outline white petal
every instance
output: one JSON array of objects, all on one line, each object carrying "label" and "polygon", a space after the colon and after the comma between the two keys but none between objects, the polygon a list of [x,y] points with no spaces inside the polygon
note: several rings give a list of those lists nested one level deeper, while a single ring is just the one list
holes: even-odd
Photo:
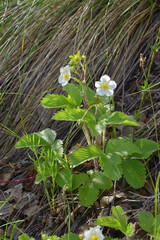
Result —
[{"label": "white petal", "polygon": [[101,226],[98,225],[94,228],[99,231],[100,230],[101,232],[100,228],[101,230]]},{"label": "white petal", "polygon": [[64,69],[66,73],[70,74],[70,69],[68,65],[64,67]]},{"label": "white petal", "polygon": [[97,88],[101,88],[102,84],[100,81],[96,81],[95,84],[96,89]]},{"label": "white petal", "polygon": [[67,66],[60,68],[60,73],[62,74],[66,73],[70,74],[70,69],[68,65]]},{"label": "white petal", "polygon": [[64,67],[67,71],[70,71],[70,69],[68,65]]},{"label": "white petal", "polygon": [[108,96],[112,96],[113,94],[113,90],[111,89],[107,89],[106,91],[105,89],[105,94],[104,95]]},{"label": "white petal", "polygon": [[64,86],[69,83],[68,82],[68,81],[64,81],[60,84],[63,86]]},{"label": "white petal", "polygon": [[96,91],[98,95],[102,96],[106,94],[105,93],[104,89],[98,88]]},{"label": "white petal", "polygon": [[109,88],[113,90],[115,89],[117,85],[115,81],[110,81],[109,84]]},{"label": "white petal", "polygon": [[108,83],[110,81],[110,77],[107,75],[103,75],[100,79],[101,82]]},{"label": "white petal", "polygon": [[60,68],[60,73],[63,74],[66,72],[64,67]]},{"label": "white petal", "polygon": [[91,237],[92,237],[92,235],[91,230],[86,230],[88,231],[84,231],[84,237],[85,235],[84,240],[86,238],[87,239]]},{"label": "white petal", "polygon": [[58,79],[58,81],[61,85],[63,81],[64,81],[62,75],[60,75]]},{"label": "white petal", "polygon": [[58,81],[62,86],[64,86],[69,82],[66,80],[64,80],[62,75],[60,75]]}]

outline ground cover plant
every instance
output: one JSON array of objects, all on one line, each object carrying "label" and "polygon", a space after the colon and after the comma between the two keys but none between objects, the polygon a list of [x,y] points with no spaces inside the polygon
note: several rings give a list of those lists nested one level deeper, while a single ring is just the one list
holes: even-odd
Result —
[{"label": "ground cover plant", "polygon": [[[112,212],[111,207],[120,205],[125,211],[129,217],[128,223],[137,223],[138,210],[145,209],[138,221],[144,231],[140,237],[147,232],[151,237],[158,232],[156,228],[158,220],[158,206],[154,198],[157,193],[157,203],[159,194],[155,186],[158,178],[159,166],[158,154],[153,152],[159,141],[159,115],[158,110],[159,100],[159,1],[96,1],[1,1],[1,58],[1,106],[0,126],[1,136],[1,201],[5,201],[11,193],[12,197],[2,208],[2,222],[4,226],[7,219],[7,225],[1,228],[1,235],[7,236],[17,239],[21,231],[25,231],[30,236],[39,239],[43,228],[50,236],[56,235],[61,236],[69,231],[69,221],[71,225],[71,231],[76,232],[81,225],[88,219],[92,219],[90,227],[101,211],[103,198],[108,195],[109,205],[102,206],[111,210],[104,215],[109,216]],[[52,116],[59,118],[61,114],[71,113],[71,106],[82,110],[84,88],[95,94],[95,82],[106,74],[116,81],[117,86],[114,90],[114,105],[110,96],[109,102],[105,102],[102,96],[90,103],[91,107],[82,120],[78,121],[78,125],[60,120],[52,120]],[[18,139],[23,135],[30,133],[32,137],[43,136],[41,140],[44,144],[44,135],[48,133],[52,129],[53,143],[59,152],[55,155],[51,152],[44,150],[45,146],[40,147],[40,151],[34,149],[41,165],[46,157],[50,159],[55,158],[55,165],[50,161],[51,166],[56,170],[53,175],[50,171],[50,166],[41,169],[42,173],[48,171],[45,176],[52,176],[45,181],[44,175],[34,171],[42,166],[37,164],[33,153],[25,148],[16,150],[15,145]],[[74,78],[63,89],[58,82],[59,70],[69,64],[68,56],[72,55],[72,60],[79,49],[78,57],[86,56],[86,63],[87,69],[85,78],[86,84],[75,88]],[[136,160],[134,154],[130,152],[125,155],[117,155],[117,164],[103,166],[102,153],[114,155],[113,143],[119,152],[121,146],[127,142],[134,149],[138,144],[146,147],[142,154],[146,153],[145,157],[139,156],[131,168],[133,170],[136,164],[142,167],[142,171],[139,176],[135,171],[134,176],[139,177],[137,182],[128,174],[129,168],[124,168],[126,160]],[[126,120],[139,124],[139,127],[121,125],[123,121],[112,129],[111,122],[102,117],[99,121],[100,110],[95,114],[95,108],[100,109],[100,104],[103,116],[105,107],[109,106],[107,111],[112,111],[115,104],[115,111],[110,120],[115,121],[122,112],[130,117]],[[63,103],[68,99],[69,103],[58,112],[56,106],[52,109],[42,107],[41,102],[49,94],[59,95]],[[86,203],[83,189],[91,189],[93,185],[95,196],[91,195],[90,202]],[[120,233],[107,228],[107,222],[103,232],[108,231],[108,236],[121,237]],[[95,150],[94,160],[79,158],[91,150]],[[145,227],[143,221],[146,216],[150,216],[151,222],[155,221],[154,227]],[[45,219],[51,219],[55,227],[50,223],[43,224],[39,215],[46,215]],[[102,185],[106,173],[109,182],[106,191]],[[107,123],[107,141],[99,132],[103,131]],[[74,214],[74,221],[67,218],[68,211]],[[69,85],[77,95],[73,97],[69,91]],[[83,125],[93,134],[88,137]],[[119,197],[118,192],[126,192],[127,196]],[[69,154],[74,165],[68,166]],[[87,204],[83,209],[74,204]],[[32,214],[23,209],[32,207]],[[116,171],[109,175],[108,167]],[[53,206],[55,206],[57,212],[52,214]],[[83,213],[78,224],[79,212]],[[19,188],[20,196],[14,194]],[[56,227],[55,220],[59,222],[59,228]],[[28,191],[31,199],[26,200]],[[67,206],[63,213],[61,206]],[[38,183],[39,185],[34,184],[35,176]],[[18,206],[17,201],[25,203]],[[93,146],[101,149],[97,152]],[[97,178],[101,179],[101,184],[97,182]],[[114,200],[109,200],[113,193]],[[30,225],[30,218],[35,224]],[[64,156],[62,155],[62,139]],[[118,136],[115,142],[115,132]],[[89,121],[89,114],[93,121]],[[78,155],[78,162],[74,162]],[[76,183],[72,184],[72,177]],[[66,128],[71,130],[66,133]],[[139,186],[144,186],[136,191]],[[62,166],[59,166],[60,158]],[[64,187],[64,181],[68,183]],[[62,188],[64,195],[60,193]],[[71,72],[72,78],[75,73]],[[79,110],[74,109],[81,115]],[[57,170],[63,173],[56,173]],[[73,148],[77,148],[74,153]],[[123,175],[120,181],[118,180]]]}]

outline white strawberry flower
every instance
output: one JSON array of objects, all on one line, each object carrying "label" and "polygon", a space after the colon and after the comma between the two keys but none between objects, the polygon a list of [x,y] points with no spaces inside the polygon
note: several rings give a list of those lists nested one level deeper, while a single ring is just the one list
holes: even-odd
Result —
[{"label": "white strawberry flower", "polygon": [[106,95],[107,96],[112,96],[117,85],[115,81],[111,80],[109,76],[107,75],[103,75],[100,79],[100,81],[96,81],[95,84],[96,89],[97,87],[96,91],[98,95],[102,96]]},{"label": "white strawberry flower", "polygon": [[103,240],[104,238],[103,234],[102,233],[102,229],[101,231],[100,226],[97,226],[93,228],[89,228],[91,229],[89,230],[84,231],[84,236],[83,240]]},{"label": "white strawberry flower", "polygon": [[69,66],[67,64],[67,66],[60,68],[60,75],[58,79],[58,82],[63,86],[65,86],[67,84],[71,77],[71,74]]}]

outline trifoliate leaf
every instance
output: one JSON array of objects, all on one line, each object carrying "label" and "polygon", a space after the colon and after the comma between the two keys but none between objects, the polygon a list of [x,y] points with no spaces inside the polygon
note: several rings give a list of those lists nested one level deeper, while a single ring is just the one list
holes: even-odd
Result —
[{"label": "trifoliate leaf", "polygon": [[115,217],[116,218],[107,216],[98,218],[94,223],[95,224],[99,225],[113,228],[118,229],[127,236],[132,236],[133,234],[133,228],[132,224],[128,224],[127,226],[127,218],[124,214],[124,213],[123,209],[119,206],[114,207],[113,205],[112,210],[113,214]]},{"label": "trifoliate leaf", "polygon": [[114,153],[118,154],[118,155],[123,157],[124,156],[132,155],[134,153],[140,153],[140,149],[133,143],[131,138],[119,138],[115,139],[110,139],[107,144],[106,149],[106,153]]},{"label": "trifoliate leaf", "polygon": [[132,156],[143,159],[148,158],[152,155],[151,154],[159,149],[160,149],[160,145],[155,142],[154,141],[143,138],[142,139],[138,139],[134,144],[140,149],[140,153],[136,153]]},{"label": "trifoliate leaf", "polygon": [[75,107],[79,107],[81,105],[82,99],[82,94],[80,89],[74,84],[68,84],[63,87],[67,92],[68,94],[68,98],[71,104]]},{"label": "trifoliate leaf", "polygon": [[120,230],[125,234],[127,227],[127,217],[124,213],[124,210],[119,206],[114,207],[113,205],[112,210],[113,214],[119,222],[120,226]]},{"label": "trifoliate leaf", "polygon": [[94,145],[87,145],[89,146],[81,147],[77,149],[69,156],[70,160],[69,161],[70,165],[74,167],[77,166],[82,163],[92,159],[97,158],[104,152],[100,151],[102,150],[98,148]]},{"label": "trifoliate leaf", "polygon": [[138,217],[140,227],[145,231],[149,233],[152,233],[154,228],[153,225],[154,227],[154,217],[152,213],[148,211],[144,211],[144,209],[142,212],[138,213],[137,219]]},{"label": "trifoliate leaf", "polygon": [[61,240],[81,240],[78,236],[78,235],[71,232],[70,232],[66,234],[59,239]]},{"label": "trifoliate leaf", "polygon": [[54,143],[56,136],[56,132],[48,128],[47,128],[43,130],[43,131],[35,133],[29,134],[26,135],[19,140],[16,145],[16,148],[33,147],[44,146],[50,146]]},{"label": "trifoliate leaf", "polygon": [[122,166],[123,172],[125,178],[128,183],[129,184],[133,187],[137,189],[142,187],[144,185],[144,181],[146,176],[146,173],[144,165],[139,161],[138,160],[128,159],[130,160],[125,160],[122,162]]},{"label": "trifoliate leaf", "polygon": [[69,98],[62,95],[59,95],[51,94],[46,96],[42,99],[41,103],[43,107],[48,108],[70,108],[74,106],[70,100],[69,99]]},{"label": "trifoliate leaf", "polygon": [[65,121],[71,121],[88,122],[93,121],[93,122],[97,121],[95,120],[95,116],[90,112],[86,110],[82,109],[72,108],[73,109],[68,109],[62,110],[56,113],[55,114],[52,118],[52,119],[56,120]]},{"label": "trifoliate leaf", "polygon": [[97,199],[99,194],[99,190],[98,189],[94,183],[89,182],[87,183],[83,186],[80,187],[78,192],[79,194],[79,198],[82,205],[87,207],[93,204]]},{"label": "trifoliate leaf", "polygon": [[[101,167],[104,171],[106,175],[109,179],[115,180],[119,180],[121,178],[122,174],[122,169],[120,164],[117,164],[113,161],[111,160],[113,159],[107,156],[104,155],[100,157],[100,165]],[[118,162],[119,160],[119,155],[118,157]]]},{"label": "trifoliate leaf", "polygon": [[104,172],[96,171],[94,171],[91,175],[90,177],[91,181],[95,184],[98,189],[108,189],[112,188],[113,183],[112,182],[109,178],[107,178]]}]

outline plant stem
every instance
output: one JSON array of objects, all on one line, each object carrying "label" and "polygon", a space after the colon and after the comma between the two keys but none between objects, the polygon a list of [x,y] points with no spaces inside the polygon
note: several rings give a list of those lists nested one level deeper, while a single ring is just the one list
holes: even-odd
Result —
[{"label": "plant stem", "polygon": [[[111,111],[112,111],[111,106],[111,100],[112,100],[113,107],[113,111],[115,111],[115,105],[113,96],[112,95],[112,99],[109,98],[110,110]],[[113,132],[113,137],[116,138],[117,138],[116,128],[113,124],[112,128]]]},{"label": "plant stem", "polygon": [[160,171],[159,173],[156,181],[155,194],[155,217],[154,232],[155,240],[157,240],[160,238],[158,237],[159,233],[158,234],[159,230],[158,232],[157,218],[157,215],[159,211],[158,210],[158,191],[159,183],[160,175]]}]

